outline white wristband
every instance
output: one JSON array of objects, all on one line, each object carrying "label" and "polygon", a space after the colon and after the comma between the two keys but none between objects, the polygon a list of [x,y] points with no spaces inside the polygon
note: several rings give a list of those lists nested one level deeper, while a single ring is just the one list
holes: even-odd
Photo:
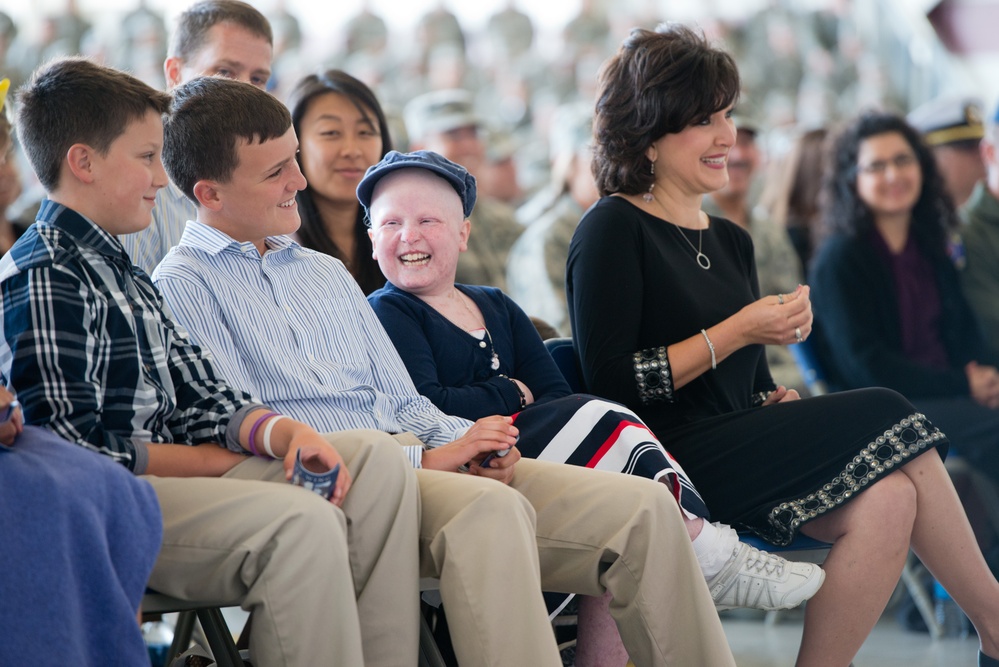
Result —
[{"label": "white wristband", "polygon": [[[711,362],[711,368],[716,370],[717,366],[715,348],[707,333],[705,329],[702,329],[701,332],[706,342],[710,352]],[[265,432],[265,443],[266,441],[266,430]]]},{"label": "white wristband", "polygon": [[270,436],[273,428],[276,423],[281,420],[287,418],[285,415],[278,415],[269,420],[265,427],[263,434],[263,447],[266,453],[273,459],[278,459],[279,457],[272,451],[270,440]]}]

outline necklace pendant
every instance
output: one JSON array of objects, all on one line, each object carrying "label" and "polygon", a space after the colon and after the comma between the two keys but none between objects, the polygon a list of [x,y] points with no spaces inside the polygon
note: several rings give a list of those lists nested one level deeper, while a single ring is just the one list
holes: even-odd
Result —
[{"label": "necklace pendant", "polygon": [[500,367],[500,361],[497,354],[495,352],[492,354],[491,367],[494,370],[498,370]]},{"label": "necklace pendant", "polygon": [[696,257],[697,264],[704,270],[709,270],[711,266],[710,259],[706,255],[699,251]]}]

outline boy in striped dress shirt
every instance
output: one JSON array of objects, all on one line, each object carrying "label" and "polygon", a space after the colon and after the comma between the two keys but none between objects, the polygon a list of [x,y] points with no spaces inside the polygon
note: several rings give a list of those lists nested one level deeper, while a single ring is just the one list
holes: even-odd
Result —
[{"label": "boy in striped dress shirt", "polygon": [[[298,144],[288,111],[270,96],[239,82],[198,78],[177,89],[165,132],[164,162],[174,182],[198,205],[198,217],[153,274],[155,282],[196,341],[213,352],[224,373],[273,406],[322,430],[364,427],[388,431],[409,449],[421,493],[420,575],[437,577],[460,664],[558,667],[561,663],[540,590],[612,595],[611,609],[631,659],[639,667],[681,664],[722,666],[734,663],[677,508],[666,486],[644,479],[520,458],[515,445],[517,432],[509,417],[492,416],[473,423],[443,414],[416,391],[399,356],[358,287],[339,260],[302,248],[286,237],[299,227],[294,194],[306,186],[296,159]],[[479,464],[489,451],[507,451],[486,468]]]},{"label": "boy in striped dress shirt", "polygon": [[[153,487],[163,515],[163,544],[149,581],[153,589],[181,599],[242,606],[254,613],[250,649],[255,665],[318,665],[415,665],[418,646],[417,483],[398,447],[379,433],[339,433],[324,437],[305,424],[281,417],[221,379],[212,361],[174,322],[146,274],[134,268],[115,235],[140,230],[149,224],[155,195],[168,182],[160,158],[168,97],[125,73],[72,57],[42,67],[19,93],[18,135],[47,194],[36,221],[0,262],[0,291],[3,308],[0,366],[4,381],[19,387],[25,423],[47,428],[75,444],[107,456],[143,476]],[[324,468],[344,464],[331,501],[286,482],[297,456]]]}]

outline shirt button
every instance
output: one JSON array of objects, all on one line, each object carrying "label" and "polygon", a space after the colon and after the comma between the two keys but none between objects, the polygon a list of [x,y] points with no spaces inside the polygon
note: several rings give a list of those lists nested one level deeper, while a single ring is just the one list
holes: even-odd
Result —
[{"label": "shirt button", "polygon": [[480,341],[479,344],[480,348],[486,348],[487,345],[485,341]]}]

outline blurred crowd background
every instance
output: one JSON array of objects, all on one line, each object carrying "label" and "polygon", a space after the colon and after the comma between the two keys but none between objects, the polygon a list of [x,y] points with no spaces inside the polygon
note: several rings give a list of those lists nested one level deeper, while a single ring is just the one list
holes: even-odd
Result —
[{"label": "blurred crowd background", "polygon": [[[303,75],[331,67],[342,68],[372,86],[387,111],[395,147],[409,147],[402,110],[410,99],[433,89],[464,89],[471,94],[488,163],[479,175],[490,195],[514,207],[523,207],[518,219],[528,224],[545,208],[560,150],[573,150],[572,141],[586,141],[586,132],[572,134],[571,107],[591,108],[599,66],[634,26],[653,27],[666,19],[695,24],[734,55],[745,82],[739,116],[756,131],[760,163],[752,176],[753,201],[764,195],[767,172],[779,180],[780,165],[804,134],[824,128],[869,106],[904,112],[947,91],[984,90],[928,29],[926,2],[826,0],[689,1],[529,0],[496,0],[468,5],[450,0],[416,0],[405,2],[358,0],[319,7],[314,3],[267,0],[253,3],[271,20],[275,35],[274,74],[268,88],[281,99]],[[129,71],[162,89],[163,63],[174,16],[187,4],[126,0],[108,1],[43,0],[23,6],[0,6],[0,76],[10,77],[15,87],[41,62],[62,54],[86,54]],[[0,180],[0,218],[30,217],[40,193],[23,161],[13,160]],[[552,129],[561,122],[564,137]]]}]

